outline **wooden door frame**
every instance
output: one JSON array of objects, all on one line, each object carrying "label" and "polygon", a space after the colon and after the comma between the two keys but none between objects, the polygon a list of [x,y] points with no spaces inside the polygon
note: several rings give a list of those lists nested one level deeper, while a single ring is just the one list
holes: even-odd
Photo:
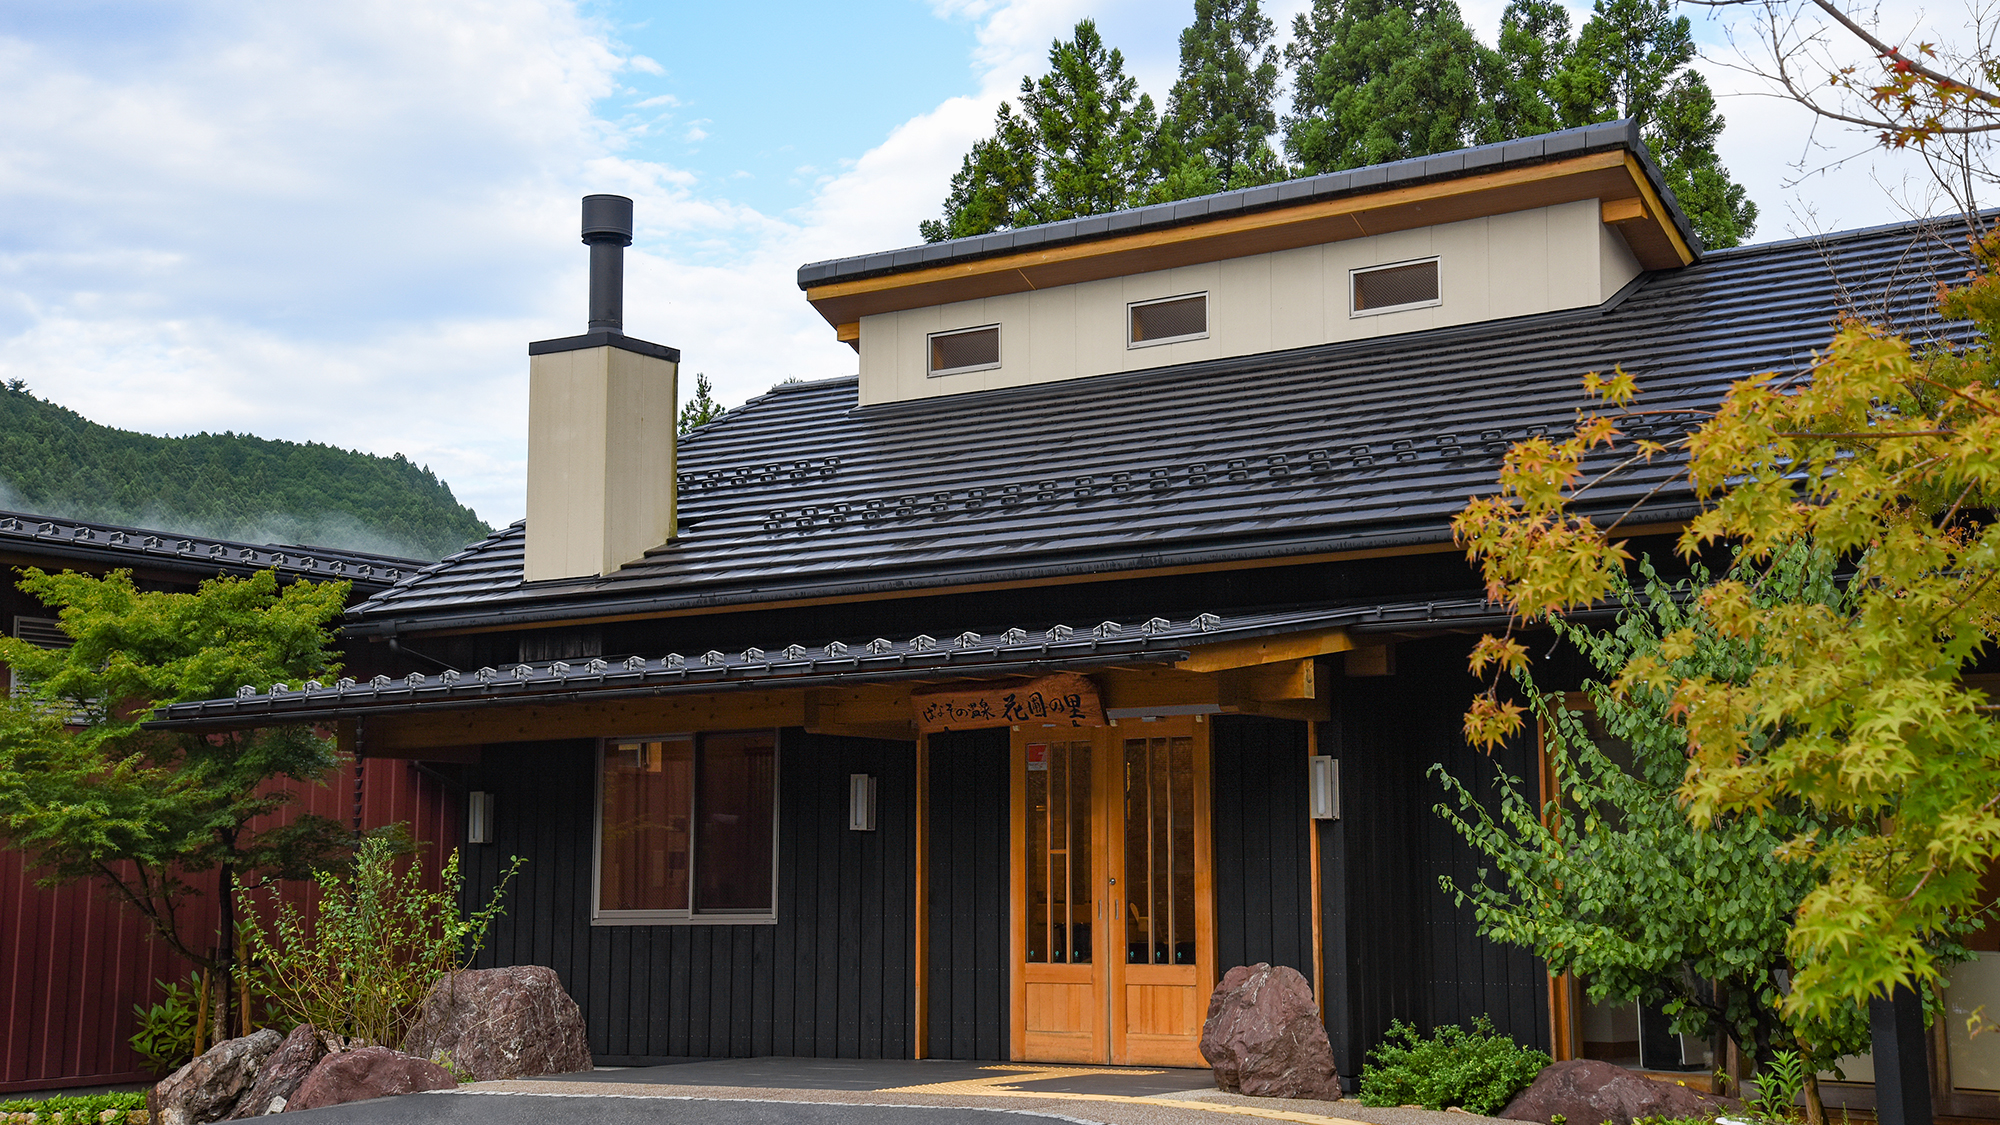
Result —
[{"label": "wooden door frame", "polygon": [[1092,745],[1092,850],[1101,859],[1093,893],[1093,979],[1103,1011],[1104,1051],[1107,1061],[1126,1057],[1125,1021],[1116,1015],[1129,975],[1123,951],[1123,915],[1108,917],[1107,879],[1125,879],[1123,833],[1113,831],[1113,822],[1123,829],[1123,742],[1127,738],[1159,732],[1190,735],[1193,747],[1193,802],[1195,813],[1196,982],[1203,995],[1213,988],[1216,978],[1211,725],[1200,715],[1163,719],[1156,723],[1135,721],[1079,731],[1055,727],[1011,728],[1008,755],[1010,785],[1009,928],[1010,1058],[1021,1061],[1026,1053],[1027,921],[1026,900],[1026,747],[1031,739],[1072,740],[1087,733]]}]

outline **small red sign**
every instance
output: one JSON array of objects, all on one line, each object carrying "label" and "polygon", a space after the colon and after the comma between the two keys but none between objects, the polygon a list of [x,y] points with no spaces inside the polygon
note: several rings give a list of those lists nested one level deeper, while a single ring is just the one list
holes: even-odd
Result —
[{"label": "small red sign", "polygon": [[1027,749],[1027,769],[1031,771],[1046,771],[1048,767],[1048,744],[1028,744]]}]

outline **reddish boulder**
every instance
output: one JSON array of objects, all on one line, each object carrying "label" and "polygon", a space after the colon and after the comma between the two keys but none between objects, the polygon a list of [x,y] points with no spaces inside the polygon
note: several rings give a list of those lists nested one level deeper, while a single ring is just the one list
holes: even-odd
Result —
[{"label": "reddish boulder", "polygon": [[195,1125],[223,1120],[232,1113],[245,1091],[251,1087],[262,1063],[277,1050],[284,1039],[276,1031],[265,1029],[251,1035],[221,1042],[158,1083],[148,1097],[149,1105],[160,1125]]},{"label": "reddish boulder", "polygon": [[458,1084],[449,1072],[434,1063],[378,1046],[331,1054],[315,1065],[285,1105],[285,1111],[304,1110],[431,1090],[454,1090]]},{"label": "reddish boulder", "polygon": [[1211,996],[1199,1049],[1212,1067],[1219,1090],[1253,1096],[1336,1100],[1341,1096],[1339,1079],[1328,1039],[1309,986],[1297,970],[1262,963],[1230,969]]},{"label": "reddish boulder", "polygon": [[309,1024],[301,1024],[292,1030],[257,1072],[254,1084],[239,1100],[229,1119],[251,1118],[283,1110],[307,1076],[327,1053],[316,1028]]},{"label": "reddish boulder", "polygon": [[407,1054],[434,1060],[449,1058],[456,1071],[480,1081],[589,1071],[593,1069],[586,1028],[578,1006],[564,990],[554,970],[541,966],[516,966],[504,968],[455,972],[437,983],[425,998],[416,1022],[402,1045]]},{"label": "reddish boulder", "polygon": [[1554,1064],[1542,1070],[1531,1085],[1517,1094],[1497,1116],[1507,1120],[1548,1123],[1559,1113],[1568,1125],[1628,1125],[1642,1117],[1705,1118],[1742,1109],[1740,1100],[1706,1094],[1674,1083],[1651,1080],[1615,1064],[1594,1060],[1576,1060]]}]

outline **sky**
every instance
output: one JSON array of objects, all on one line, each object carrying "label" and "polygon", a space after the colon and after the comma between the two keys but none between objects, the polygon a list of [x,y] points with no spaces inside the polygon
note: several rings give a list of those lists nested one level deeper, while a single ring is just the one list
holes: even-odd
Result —
[{"label": "sky", "polygon": [[[1164,103],[1192,3],[1130,0],[858,0],[720,4],[639,0],[345,0],[338,4],[273,4],[256,0],[10,0],[0,10],[0,350],[0,376],[101,423],[163,435],[231,431],[406,456],[437,471],[489,523],[513,522],[524,509],[527,341],[580,333],[585,321],[587,252],[577,240],[577,198],[601,190],[635,198],[638,234],[627,261],[626,331],[683,350],[682,393],[704,372],[731,406],[785,379],[852,375],[856,356],[807,305],[794,280],[802,263],[913,244],[917,221],[937,215],[951,172],[1025,73],[1041,73],[1050,41],[1089,15],[1156,101]],[[1722,159],[1763,210],[1755,242],[1905,218],[1896,188],[1917,166],[1871,151],[1864,136],[1821,128],[1740,69],[1728,26],[1692,12],[1725,117]],[[1461,0],[1469,24],[1490,43],[1504,0]],[[1266,1],[1282,35],[1309,0]],[[1923,13],[1887,5],[1884,26],[1923,30]]]}]

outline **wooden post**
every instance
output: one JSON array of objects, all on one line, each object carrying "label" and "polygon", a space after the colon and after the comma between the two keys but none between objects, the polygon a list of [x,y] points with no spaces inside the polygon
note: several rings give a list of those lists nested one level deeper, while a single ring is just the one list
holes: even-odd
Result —
[{"label": "wooden post", "polygon": [[1926,1053],[1926,1038],[1921,997],[1910,988],[1902,985],[1888,999],[1870,999],[1869,1009],[1875,1078],[1876,1115],[1879,1125],[1933,1125],[1933,1111]]},{"label": "wooden post", "polygon": [[927,734],[919,733],[916,744],[916,784],[914,840],[914,1000],[913,1057],[920,1060],[930,1057],[928,1038],[928,984],[930,951],[928,917],[929,901],[929,777],[930,749]]},{"label": "wooden post", "polygon": [[[1326,1002],[1324,986],[1325,963],[1322,900],[1321,832],[1320,821],[1309,816],[1308,822],[1309,834],[1310,901],[1313,965],[1313,991],[1321,1023],[1325,1021]],[[1317,723],[1308,721],[1307,725],[1309,762],[1318,752]],[[1309,768],[1308,785],[1311,777]]]}]

